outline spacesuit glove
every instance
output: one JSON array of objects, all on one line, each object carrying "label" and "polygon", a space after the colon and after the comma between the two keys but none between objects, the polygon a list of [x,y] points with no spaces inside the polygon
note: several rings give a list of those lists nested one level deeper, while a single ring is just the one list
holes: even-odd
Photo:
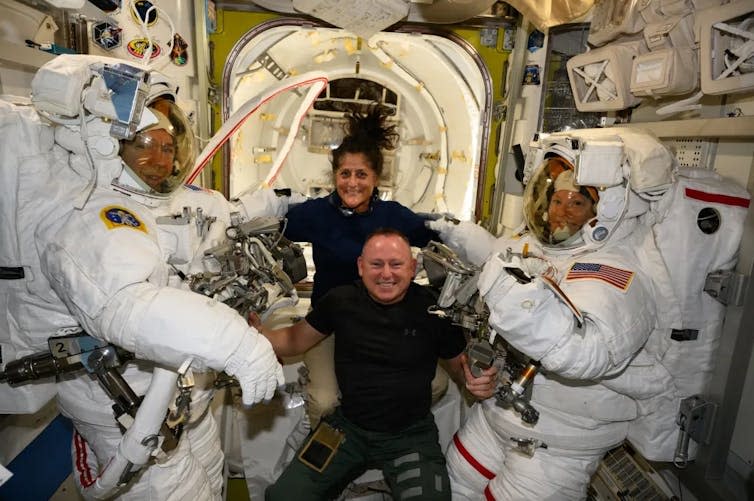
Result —
[{"label": "spacesuit glove", "polygon": [[494,254],[485,264],[479,277],[478,286],[479,291],[490,311],[489,324],[509,343],[518,350],[536,360],[541,360],[567,335],[571,335],[574,327],[574,317],[565,305],[559,301],[541,279],[534,279],[528,283],[522,282],[516,274],[512,274],[505,268],[511,268],[512,260],[503,254]]},{"label": "spacesuit glove", "polygon": [[528,283],[536,277],[542,275],[552,276],[555,272],[554,268],[544,259],[537,257],[522,257],[516,254],[501,253],[496,255],[505,265],[504,267],[505,271],[516,276],[519,282],[524,283]]},{"label": "spacesuit glove", "polygon": [[280,196],[271,188],[259,188],[249,190],[240,194],[236,199],[243,204],[248,218],[270,216],[283,217],[288,211],[290,206],[297,204],[306,199],[303,195],[293,192],[289,195],[284,195]]},{"label": "spacesuit glove", "polygon": [[517,283],[517,279],[510,273],[505,268],[509,266],[510,262],[503,259],[500,254],[495,254],[484,264],[477,283],[480,296],[485,297],[495,288],[496,296],[504,296],[511,287]]},{"label": "spacesuit glove", "polygon": [[228,374],[236,377],[240,384],[242,392],[242,401],[244,405],[249,406],[261,401],[270,400],[274,395],[276,388],[284,384],[283,370],[267,338],[259,333],[245,335],[238,347],[228,360],[225,370]]},{"label": "spacesuit glove", "polygon": [[286,195],[287,199],[288,209],[292,208],[294,206],[307,201],[309,198],[301,193],[291,190],[290,195]]},{"label": "spacesuit glove", "polygon": [[495,239],[487,230],[476,224],[469,221],[463,221],[456,223],[444,218],[437,220],[424,222],[426,226],[439,234],[444,244],[473,264],[479,266],[486,260],[492,250]]}]

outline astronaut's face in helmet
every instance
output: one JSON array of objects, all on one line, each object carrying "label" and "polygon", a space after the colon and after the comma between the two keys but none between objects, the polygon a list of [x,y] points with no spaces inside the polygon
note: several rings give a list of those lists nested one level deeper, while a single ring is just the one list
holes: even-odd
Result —
[{"label": "astronaut's face in helmet", "polygon": [[599,197],[595,188],[577,185],[574,179],[574,169],[570,162],[560,157],[552,157],[546,159],[527,184],[524,196],[524,212],[529,228],[543,244],[551,246],[568,247],[576,244],[575,239],[584,225],[596,216],[596,207]]},{"label": "astronaut's face in helmet", "polygon": [[173,136],[167,129],[161,128],[138,133],[132,141],[124,141],[121,152],[121,158],[131,168],[135,174],[153,190],[159,193],[164,193],[168,191],[168,186],[166,182],[173,173],[176,154],[176,147]]},{"label": "astronaut's face in helmet", "polygon": [[[193,135],[187,120],[181,110],[171,100],[159,99],[149,105],[147,109],[154,117],[153,123],[137,133],[133,140],[121,142],[120,157],[131,172],[144,185],[139,189],[148,194],[169,194],[181,185],[189,173],[195,158]],[[132,190],[139,190],[131,186]]]},{"label": "astronaut's face in helmet", "polygon": [[587,197],[579,192],[573,191],[567,189],[563,189],[554,192],[551,197],[548,209],[548,224],[551,237],[554,243],[566,240],[579,231],[584,224],[596,215],[593,202]]}]

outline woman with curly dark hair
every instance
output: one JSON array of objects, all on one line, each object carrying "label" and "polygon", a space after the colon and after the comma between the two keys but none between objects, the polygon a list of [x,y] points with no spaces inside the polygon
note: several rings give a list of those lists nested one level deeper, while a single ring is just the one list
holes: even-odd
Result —
[{"label": "woman with curly dark hair", "polygon": [[[384,163],[383,150],[395,150],[399,136],[396,125],[388,123],[388,108],[374,103],[363,112],[353,111],[347,115],[346,135],[339,146],[332,153],[332,167],[335,189],[329,196],[306,201],[290,209],[287,215],[286,237],[294,241],[311,242],[315,267],[314,284],[311,300],[312,306],[328,291],[336,286],[350,284],[359,279],[356,262],[367,236],[379,228],[393,228],[405,234],[413,246],[423,247],[431,240],[439,241],[439,235],[425,227],[425,220],[398,202],[380,200],[378,186]],[[321,414],[330,412],[337,403],[337,396],[331,388],[338,388],[332,368],[319,375],[318,363],[312,363],[313,358],[332,358],[332,340],[325,346],[319,345],[305,355],[308,368],[318,373],[311,374],[312,382],[308,388],[308,411],[314,427]]]}]

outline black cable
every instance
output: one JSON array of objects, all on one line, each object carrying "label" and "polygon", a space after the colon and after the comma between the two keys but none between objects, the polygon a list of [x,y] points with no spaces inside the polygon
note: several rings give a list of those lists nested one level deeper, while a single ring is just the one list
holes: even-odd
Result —
[{"label": "black cable", "polygon": [[176,273],[182,281],[185,281],[187,277],[186,275],[173,264],[171,263],[170,265],[171,267]]}]

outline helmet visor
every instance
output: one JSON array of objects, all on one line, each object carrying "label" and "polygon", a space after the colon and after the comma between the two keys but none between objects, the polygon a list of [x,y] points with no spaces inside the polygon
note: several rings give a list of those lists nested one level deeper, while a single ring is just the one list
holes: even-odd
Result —
[{"label": "helmet visor", "polygon": [[148,106],[148,110],[154,115],[157,121],[137,133],[133,140],[121,142],[121,157],[129,170],[140,182],[140,187],[146,194],[170,194],[182,184],[192,168],[196,153],[193,132],[186,117],[177,105],[168,99],[159,99]]},{"label": "helmet visor", "polygon": [[596,216],[596,207],[599,197],[596,188],[576,184],[574,178],[574,169],[571,163],[560,157],[549,157],[540,166],[527,184],[524,193],[524,214],[529,230],[546,246],[569,247],[573,244],[583,225]]}]

